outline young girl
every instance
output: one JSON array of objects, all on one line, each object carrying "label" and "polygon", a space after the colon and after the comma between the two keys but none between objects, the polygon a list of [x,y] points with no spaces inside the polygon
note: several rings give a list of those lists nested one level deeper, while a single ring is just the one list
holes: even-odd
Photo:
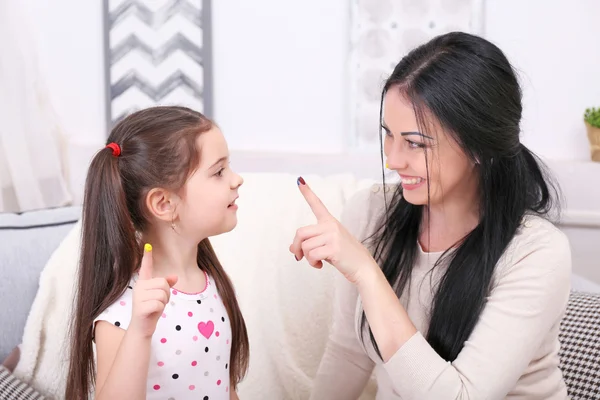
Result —
[{"label": "young girl", "polygon": [[88,399],[95,380],[95,399],[238,399],[234,389],[247,370],[249,349],[246,327],[235,296],[233,285],[217,259],[208,238],[232,230],[237,222],[235,201],[243,179],[229,168],[228,147],[220,130],[202,114],[183,107],[154,107],[137,112],[127,117],[114,128],[108,140],[108,145],[95,156],[90,165],[86,183],[82,224],[83,234],[75,316],[72,327],[72,344],[66,399]]}]

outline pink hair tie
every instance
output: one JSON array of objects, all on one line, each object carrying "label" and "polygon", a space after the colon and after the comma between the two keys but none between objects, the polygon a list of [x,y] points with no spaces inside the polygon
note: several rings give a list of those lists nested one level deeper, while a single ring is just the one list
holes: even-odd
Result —
[{"label": "pink hair tie", "polygon": [[106,147],[112,149],[112,155],[116,157],[120,156],[121,152],[121,148],[120,147],[117,143],[114,142],[110,142]]}]

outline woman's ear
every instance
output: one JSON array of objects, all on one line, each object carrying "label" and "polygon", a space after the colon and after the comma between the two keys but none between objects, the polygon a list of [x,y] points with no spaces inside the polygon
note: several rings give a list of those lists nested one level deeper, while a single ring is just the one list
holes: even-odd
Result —
[{"label": "woman's ear", "polygon": [[156,188],[149,191],[146,197],[146,206],[151,215],[160,220],[170,223],[175,219],[175,215],[174,215],[177,203],[179,200],[178,196],[162,188]]}]

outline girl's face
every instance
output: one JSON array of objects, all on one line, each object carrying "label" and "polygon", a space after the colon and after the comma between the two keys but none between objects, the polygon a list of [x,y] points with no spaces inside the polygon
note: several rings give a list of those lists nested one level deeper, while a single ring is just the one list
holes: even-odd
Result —
[{"label": "girl's face", "polygon": [[183,188],[181,199],[176,208],[177,220],[177,230],[187,235],[201,239],[230,231],[237,225],[237,206],[235,202],[238,196],[238,188],[243,184],[243,179],[230,168],[228,146],[222,133],[216,126],[197,137],[196,145],[200,152],[200,164],[187,181]]},{"label": "girl's face", "polygon": [[428,205],[428,188],[429,190],[429,205],[434,206],[439,205],[451,198],[460,199],[471,199],[477,188],[478,183],[475,165],[467,156],[455,140],[443,130],[437,121],[430,115],[425,115],[428,120],[427,126],[419,128],[412,104],[405,98],[397,87],[391,87],[384,96],[384,103],[382,127],[385,134],[384,145],[384,152],[387,159],[388,168],[397,172],[401,178],[403,189],[403,197],[410,203],[416,205]]}]

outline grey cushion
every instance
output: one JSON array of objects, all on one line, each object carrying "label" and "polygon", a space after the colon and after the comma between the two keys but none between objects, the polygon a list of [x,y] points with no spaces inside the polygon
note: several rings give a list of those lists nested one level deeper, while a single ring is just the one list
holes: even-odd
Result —
[{"label": "grey cushion", "polygon": [[595,294],[580,292],[572,292],[569,301],[566,313],[561,322],[559,337],[561,344],[560,355],[560,365],[568,390],[571,400],[595,400],[600,399],[600,294]]},{"label": "grey cushion", "polygon": [[38,287],[40,273],[53,252],[80,217],[81,207],[65,207],[22,213],[23,214],[0,213],[0,278],[0,335],[0,362],[20,343],[28,314],[36,294]]}]

